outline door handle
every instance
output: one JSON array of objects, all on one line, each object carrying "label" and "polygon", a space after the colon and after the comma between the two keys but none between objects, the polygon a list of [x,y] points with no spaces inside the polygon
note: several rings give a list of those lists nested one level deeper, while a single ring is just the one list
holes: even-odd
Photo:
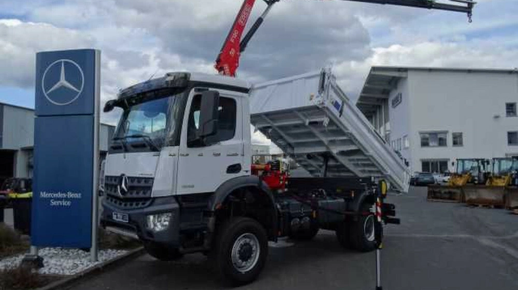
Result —
[{"label": "door handle", "polygon": [[221,153],[213,153],[213,157],[214,156],[218,157],[221,156]]},{"label": "door handle", "polygon": [[227,156],[239,156],[239,154],[237,153],[231,153],[227,154]]},{"label": "door handle", "polygon": [[189,156],[189,153],[181,153],[180,156],[184,157]]},{"label": "door handle", "polygon": [[174,157],[176,157],[176,153],[169,153],[169,156]]}]

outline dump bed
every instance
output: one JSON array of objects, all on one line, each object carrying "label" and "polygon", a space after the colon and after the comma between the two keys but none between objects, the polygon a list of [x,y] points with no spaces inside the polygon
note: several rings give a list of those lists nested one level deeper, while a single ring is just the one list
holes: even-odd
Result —
[{"label": "dump bed", "polygon": [[329,69],[256,85],[252,88],[250,101],[251,121],[254,126],[313,176],[321,176],[324,171],[324,159],[328,159],[327,177],[373,177],[378,179],[385,178],[395,190],[407,192],[410,174],[404,163],[389,145],[374,129],[370,123],[339,87]]}]

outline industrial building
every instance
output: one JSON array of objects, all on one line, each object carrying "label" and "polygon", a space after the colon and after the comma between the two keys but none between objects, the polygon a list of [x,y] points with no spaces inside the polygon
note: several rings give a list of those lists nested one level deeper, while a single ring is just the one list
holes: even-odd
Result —
[{"label": "industrial building", "polygon": [[377,67],[372,67],[357,101],[357,105],[381,136],[408,161],[411,171],[438,172],[453,171],[452,162],[459,158],[485,158],[518,156],[518,120],[517,113],[518,91],[518,70],[471,69],[408,67]]},{"label": "industrial building", "polygon": [[[35,114],[33,109],[26,108],[3,103],[0,103],[0,185],[6,178],[13,177],[32,177],[34,136],[34,122]],[[108,150],[109,142],[112,138],[115,128],[114,126],[102,124],[100,131],[100,144],[101,158],[104,158]]]}]

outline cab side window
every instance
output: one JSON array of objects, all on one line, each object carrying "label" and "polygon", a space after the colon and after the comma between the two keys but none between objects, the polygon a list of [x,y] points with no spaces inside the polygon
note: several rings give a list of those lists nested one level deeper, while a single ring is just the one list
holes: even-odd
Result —
[{"label": "cab side window", "polygon": [[[215,143],[233,139],[235,135],[236,125],[236,115],[237,107],[236,102],[233,98],[220,97],[219,101],[218,116],[218,133],[214,136],[208,137],[210,143],[215,144]],[[192,140],[196,139],[197,131],[200,125],[199,122],[200,113],[201,95],[197,95],[193,98],[191,106],[188,123],[188,140]]]}]

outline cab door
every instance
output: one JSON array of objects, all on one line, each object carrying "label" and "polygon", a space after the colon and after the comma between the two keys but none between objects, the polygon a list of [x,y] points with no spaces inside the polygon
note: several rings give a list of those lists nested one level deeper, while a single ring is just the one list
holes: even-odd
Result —
[{"label": "cab door", "polygon": [[177,195],[187,194],[213,192],[225,181],[240,176],[245,175],[243,138],[242,115],[241,105],[242,97],[229,91],[220,91],[217,118],[218,122],[216,134],[206,138],[206,145],[195,142],[199,128],[200,112],[203,91],[207,89],[193,89],[189,97],[184,116],[180,146],[178,164]]}]

